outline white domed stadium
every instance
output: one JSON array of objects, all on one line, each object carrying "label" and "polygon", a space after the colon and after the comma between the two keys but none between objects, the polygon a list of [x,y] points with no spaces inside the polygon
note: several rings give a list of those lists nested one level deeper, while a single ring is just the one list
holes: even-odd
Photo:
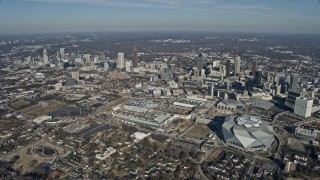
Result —
[{"label": "white domed stadium", "polygon": [[270,146],[274,140],[274,131],[273,127],[267,124],[260,119],[262,117],[245,114],[243,115],[232,115],[225,118],[225,122],[223,123],[222,128],[223,139],[227,145],[241,150],[248,151],[252,151],[267,150]]}]

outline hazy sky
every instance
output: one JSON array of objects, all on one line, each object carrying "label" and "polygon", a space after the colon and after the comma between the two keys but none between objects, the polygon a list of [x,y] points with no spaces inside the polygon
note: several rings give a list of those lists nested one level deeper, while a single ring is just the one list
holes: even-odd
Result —
[{"label": "hazy sky", "polygon": [[320,5],[319,0],[0,0],[0,33],[17,32],[59,32],[82,31],[193,31],[250,31],[273,32],[293,32],[320,33]]}]

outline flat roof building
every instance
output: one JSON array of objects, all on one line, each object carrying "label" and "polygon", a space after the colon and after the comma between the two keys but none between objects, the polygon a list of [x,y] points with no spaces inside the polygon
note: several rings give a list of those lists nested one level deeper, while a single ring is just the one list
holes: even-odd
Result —
[{"label": "flat roof building", "polygon": [[233,111],[238,109],[242,109],[244,106],[242,102],[230,99],[226,100],[224,100],[220,102],[217,104],[217,108],[225,110],[229,110]]},{"label": "flat roof building", "polygon": [[139,107],[135,106],[120,106],[122,107],[115,108],[113,113],[112,113],[115,118],[123,122],[127,122],[128,124],[137,125],[145,127],[152,128],[156,129],[161,127],[167,120],[171,118],[171,116],[167,115],[162,112]]}]

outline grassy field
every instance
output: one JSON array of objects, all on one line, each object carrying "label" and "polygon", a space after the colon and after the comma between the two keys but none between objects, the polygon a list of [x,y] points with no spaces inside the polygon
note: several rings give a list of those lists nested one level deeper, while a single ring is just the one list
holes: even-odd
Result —
[{"label": "grassy field", "polygon": [[57,110],[66,106],[67,106],[66,104],[55,100],[50,100],[52,101],[47,101],[48,105],[46,106],[44,106],[40,104],[35,105],[28,108],[22,110],[21,112],[22,112],[34,118],[42,115],[46,115]]},{"label": "grassy field", "polygon": [[1,120],[0,123],[0,130],[9,130],[9,129],[18,127],[23,125],[27,122],[21,120],[15,119],[7,119],[5,120]]},{"label": "grassy field", "polygon": [[46,146],[55,149],[58,153],[63,155],[65,153],[64,149],[63,149],[48,142],[43,141],[41,142],[35,142],[19,150],[18,150],[17,154],[18,153],[20,157],[15,163],[13,166],[14,169],[19,169],[22,173],[31,172],[33,168],[40,164],[44,162],[51,162],[56,157],[41,157],[32,154],[32,149],[36,147]]},{"label": "grassy field", "polygon": [[18,101],[11,103],[10,106],[11,107],[16,110],[20,110],[24,108],[25,108],[31,104],[29,101],[22,100],[18,100]]},{"label": "grassy field", "polygon": [[197,139],[200,140],[202,138],[208,137],[207,136],[211,131],[208,126],[203,124],[198,124],[200,125],[197,125],[188,132],[187,133],[185,136],[191,138]]}]

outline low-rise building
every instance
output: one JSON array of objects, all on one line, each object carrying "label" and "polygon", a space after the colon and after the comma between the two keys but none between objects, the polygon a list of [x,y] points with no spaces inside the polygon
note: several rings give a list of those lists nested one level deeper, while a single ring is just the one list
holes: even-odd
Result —
[{"label": "low-rise building", "polygon": [[320,130],[318,129],[313,128],[306,126],[299,126],[295,128],[295,135],[298,136],[306,138],[313,140],[315,140],[318,136],[320,134]]},{"label": "low-rise building", "polygon": [[228,110],[233,111],[242,109],[244,106],[242,102],[230,99],[226,100],[224,100],[220,102],[217,104],[217,108],[225,110]]},{"label": "low-rise building", "polygon": [[52,120],[52,116],[42,116],[40,117],[39,117],[33,120],[33,122],[37,124],[41,124],[42,122]]},{"label": "low-rise building", "polygon": [[96,158],[100,160],[104,160],[108,158],[113,154],[116,153],[116,149],[112,147],[108,147],[105,152],[100,154],[96,154]]}]

